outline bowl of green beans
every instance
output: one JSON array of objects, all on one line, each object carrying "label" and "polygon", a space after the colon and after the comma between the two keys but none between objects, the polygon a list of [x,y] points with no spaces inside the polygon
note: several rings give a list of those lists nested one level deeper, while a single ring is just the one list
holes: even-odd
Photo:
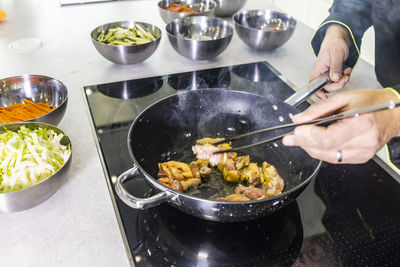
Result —
[{"label": "bowl of green beans", "polygon": [[104,57],[110,61],[117,64],[135,64],[143,62],[155,52],[161,40],[161,30],[154,25],[142,22],[128,21],[122,21],[109,23],[96,27],[91,33],[91,39],[97,51]]}]

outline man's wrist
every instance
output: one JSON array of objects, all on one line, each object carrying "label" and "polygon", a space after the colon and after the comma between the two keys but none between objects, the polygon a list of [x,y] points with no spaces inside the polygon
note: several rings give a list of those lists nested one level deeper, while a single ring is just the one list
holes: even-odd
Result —
[{"label": "man's wrist", "polygon": [[328,26],[328,27],[325,34],[325,38],[339,38],[343,39],[348,46],[349,48],[352,44],[352,42],[351,42],[348,30],[344,27],[338,24],[332,24]]}]

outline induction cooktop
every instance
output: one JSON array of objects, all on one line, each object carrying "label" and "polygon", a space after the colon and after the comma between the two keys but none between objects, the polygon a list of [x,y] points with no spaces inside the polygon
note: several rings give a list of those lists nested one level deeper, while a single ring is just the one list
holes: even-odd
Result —
[{"label": "induction cooktop", "polygon": [[[87,86],[82,88],[97,147],[129,260],[133,266],[352,266],[400,266],[400,193],[399,176],[377,158],[360,165],[333,165],[324,163],[318,175],[297,199],[285,208],[271,215],[252,221],[236,223],[221,223],[202,220],[183,213],[166,204],[144,210],[135,210],[123,203],[115,193],[114,184],[119,175],[133,166],[127,147],[127,136],[131,123],[142,110],[159,99],[181,91],[205,88],[226,88],[251,92],[262,95],[272,95],[283,100],[292,94],[295,87],[266,61],[230,66]],[[141,176],[126,183],[126,187],[130,193],[138,197],[148,197],[154,193]],[[303,109],[307,107],[306,102],[298,108]]]}]

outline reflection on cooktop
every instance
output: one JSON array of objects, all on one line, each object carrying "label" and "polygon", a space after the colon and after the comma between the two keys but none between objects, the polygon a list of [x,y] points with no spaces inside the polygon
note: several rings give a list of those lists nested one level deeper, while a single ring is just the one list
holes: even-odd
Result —
[{"label": "reflection on cooktop", "polygon": [[299,210],[296,201],[276,213],[258,220],[239,223],[219,223],[202,220],[185,214],[165,204],[156,208],[140,212],[137,221],[137,235],[140,236],[141,244],[137,252],[144,256],[140,257],[141,262],[145,261],[154,266],[274,266],[290,266],[295,261],[299,254],[303,238],[303,233]]},{"label": "reflection on cooktop", "polygon": [[253,82],[271,82],[278,81],[279,79],[275,73],[266,65],[261,62],[258,62],[251,65],[252,66],[244,65],[240,65],[232,67],[232,72],[236,75],[242,78],[244,78]]},{"label": "reflection on cooktop", "polygon": [[226,88],[230,83],[230,71],[226,68],[216,68],[218,69],[207,70],[203,70],[191,72],[183,73],[179,76],[175,75],[168,76],[168,83],[173,89],[178,90],[191,90],[195,89],[216,88]]},{"label": "reflection on cooktop", "polygon": [[120,82],[103,84],[97,86],[97,89],[103,94],[110,97],[122,99],[131,99],[138,98],[150,95],[157,91],[162,87],[163,83],[161,77],[151,77],[153,78],[140,79]]}]

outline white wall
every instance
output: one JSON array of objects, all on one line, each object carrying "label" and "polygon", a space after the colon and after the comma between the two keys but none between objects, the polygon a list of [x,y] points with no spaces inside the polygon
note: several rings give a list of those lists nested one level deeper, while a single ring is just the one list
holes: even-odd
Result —
[{"label": "white wall", "polygon": [[[286,13],[290,14],[298,20],[315,29],[319,26],[319,25],[329,14],[329,9],[333,1],[334,0],[271,0],[272,3]],[[374,32],[372,26],[365,34],[362,40],[361,55],[362,58],[374,66]]]}]

